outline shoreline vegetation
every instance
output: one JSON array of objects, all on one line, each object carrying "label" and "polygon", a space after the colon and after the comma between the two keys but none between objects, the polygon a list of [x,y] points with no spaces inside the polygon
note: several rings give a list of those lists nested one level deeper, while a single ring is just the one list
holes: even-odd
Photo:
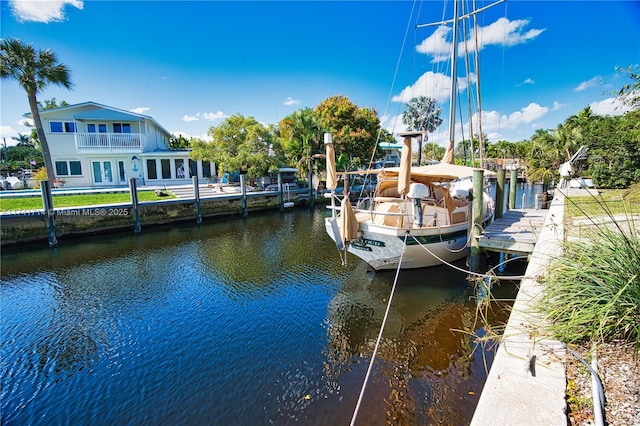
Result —
[{"label": "shoreline vegetation", "polygon": [[[547,291],[540,307],[552,324],[549,330],[590,364],[595,365],[604,390],[604,423],[610,425],[640,424],[640,282],[640,183],[626,189],[602,191],[598,196],[572,197],[565,201],[565,222],[566,238],[563,257],[552,262],[546,280]],[[571,356],[566,363],[567,386],[566,391],[568,425],[580,425],[597,423],[591,374],[577,358]]]}]

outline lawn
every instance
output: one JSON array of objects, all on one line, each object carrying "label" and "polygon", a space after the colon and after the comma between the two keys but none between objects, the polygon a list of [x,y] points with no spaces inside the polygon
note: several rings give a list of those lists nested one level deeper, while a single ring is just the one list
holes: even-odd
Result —
[{"label": "lawn", "polygon": [[[92,205],[108,205],[122,203],[131,203],[130,193],[122,193],[101,193],[93,194],[59,195],[53,195],[53,203],[55,208],[68,207],[76,207]],[[0,199],[0,212],[8,212],[18,210],[24,210],[43,209],[43,205],[41,197],[33,197],[29,198],[4,198]],[[169,198],[176,198],[174,194],[169,193],[169,197],[160,197],[156,195],[154,191],[138,191],[138,197],[140,202],[161,200]]]},{"label": "lawn", "polygon": [[600,217],[609,213],[616,215],[621,213],[628,214],[640,214],[640,183],[637,183],[626,189],[614,189],[600,190],[599,196],[594,196],[572,197],[565,200],[565,219],[571,219],[579,217]]}]

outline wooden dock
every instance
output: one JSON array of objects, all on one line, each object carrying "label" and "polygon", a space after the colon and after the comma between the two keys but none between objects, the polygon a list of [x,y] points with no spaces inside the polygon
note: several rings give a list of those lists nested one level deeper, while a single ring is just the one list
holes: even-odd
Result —
[{"label": "wooden dock", "polygon": [[541,231],[545,220],[549,210],[519,209],[506,211],[502,218],[496,219],[488,226],[478,238],[480,249],[490,251],[494,251],[517,254],[528,254],[532,253]]}]

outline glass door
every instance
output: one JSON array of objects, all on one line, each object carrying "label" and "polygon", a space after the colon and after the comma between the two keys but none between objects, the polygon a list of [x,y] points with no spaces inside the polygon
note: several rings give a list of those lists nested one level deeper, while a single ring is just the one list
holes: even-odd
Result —
[{"label": "glass door", "polygon": [[113,178],[112,166],[111,161],[92,161],[93,180],[95,184],[105,184],[109,185],[114,183]]}]

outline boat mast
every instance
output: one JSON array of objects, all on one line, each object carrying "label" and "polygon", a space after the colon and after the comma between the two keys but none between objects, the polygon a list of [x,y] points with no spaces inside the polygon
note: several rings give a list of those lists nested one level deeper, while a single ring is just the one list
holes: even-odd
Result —
[{"label": "boat mast", "polygon": [[453,34],[452,39],[451,76],[450,105],[449,118],[449,145],[441,162],[453,164],[453,152],[455,148],[455,118],[456,108],[457,86],[457,61],[458,49],[457,36],[459,25],[459,15],[458,6],[459,0],[454,0]]}]

